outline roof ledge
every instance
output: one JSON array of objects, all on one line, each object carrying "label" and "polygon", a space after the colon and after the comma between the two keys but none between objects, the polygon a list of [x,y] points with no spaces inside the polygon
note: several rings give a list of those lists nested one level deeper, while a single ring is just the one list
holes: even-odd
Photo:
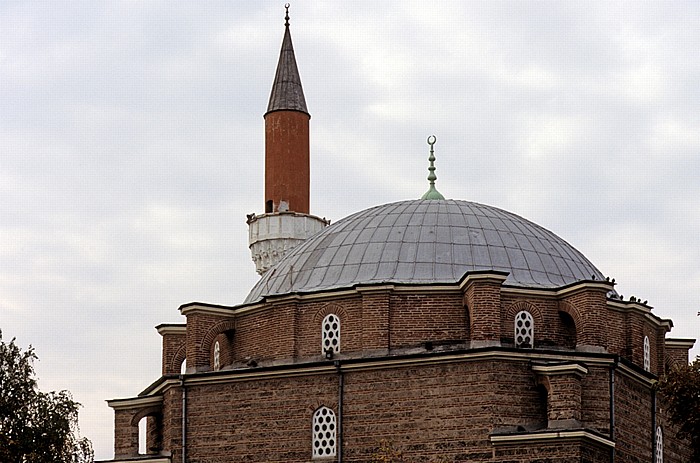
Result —
[{"label": "roof ledge", "polygon": [[591,441],[611,448],[615,448],[615,442],[599,434],[587,429],[579,429],[577,430],[548,430],[529,432],[494,434],[490,435],[490,441],[494,446],[501,445],[512,445],[524,443],[540,444],[550,442],[559,442],[563,440],[582,440]]},{"label": "roof ledge", "polygon": [[459,281],[459,288],[463,290],[475,281],[492,280],[499,282],[499,284],[503,284],[506,280],[510,272],[491,270],[486,271],[469,271],[465,273]]},{"label": "roof ledge", "polygon": [[575,374],[579,376],[587,375],[588,369],[583,365],[576,363],[542,364],[544,363],[533,363],[532,370],[537,373],[546,376],[550,376],[568,374]]},{"label": "roof ledge", "polygon": [[665,347],[676,348],[681,348],[689,350],[695,345],[696,339],[688,338],[667,338],[663,341],[665,341]]},{"label": "roof ledge", "polygon": [[133,398],[121,399],[117,399],[107,400],[108,406],[116,410],[120,410],[131,409],[137,407],[141,407],[157,405],[161,405],[163,402],[163,396],[146,396]]},{"label": "roof ledge", "polygon": [[170,335],[182,335],[186,334],[186,330],[187,326],[186,324],[174,324],[164,323],[156,326],[155,328],[161,336]]},{"label": "roof ledge", "polygon": [[234,311],[233,307],[197,302],[191,302],[180,306],[179,309],[182,315],[186,315],[194,313],[203,313],[208,314],[230,316],[234,315]]}]

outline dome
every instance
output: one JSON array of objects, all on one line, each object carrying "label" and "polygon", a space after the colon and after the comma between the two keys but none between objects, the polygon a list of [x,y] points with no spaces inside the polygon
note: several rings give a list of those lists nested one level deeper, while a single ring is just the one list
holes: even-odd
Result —
[{"label": "dome", "polygon": [[278,264],[265,273],[246,298],[245,304],[255,302],[267,296],[295,293],[305,293],[350,287],[360,284],[398,283],[407,284],[457,283],[466,272],[489,270],[509,272],[504,285],[534,288],[555,288],[582,280],[604,279],[603,275],[584,255],[553,233],[519,216],[497,208],[467,201],[451,200],[408,200],[377,206],[354,214],[326,228],[289,252]]}]

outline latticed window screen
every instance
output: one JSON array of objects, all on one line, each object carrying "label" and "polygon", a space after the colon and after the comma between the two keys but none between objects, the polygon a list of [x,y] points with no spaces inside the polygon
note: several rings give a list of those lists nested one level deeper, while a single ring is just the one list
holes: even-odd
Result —
[{"label": "latticed window screen", "polygon": [[312,458],[336,456],[336,417],[333,411],[327,407],[322,406],[314,412],[312,424],[313,426]]},{"label": "latticed window screen", "polygon": [[216,341],[214,346],[213,359],[213,370],[218,371],[220,368],[220,346],[219,341]]},{"label": "latticed window screen", "polygon": [[662,429],[660,426],[656,428],[655,457],[655,463],[663,463],[663,434]]},{"label": "latticed window screen", "polygon": [[526,311],[521,311],[516,314],[514,322],[514,331],[515,347],[533,348],[534,344],[534,321],[532,315]]},{"label": "latticed window screen", "polygon": [[329,348],[335,353],[340,352],[340,320],[338,316],[334,314],[329,314],[323,319],[322,326],[322,353],[325,353]]},{"label": "latticed window screen", "polygon": [[644,342],[643,349],[644,349],[643,356],[643,366],[645,371],[650,371],[650,344],[649,339],[646,335],[644,338]]}]

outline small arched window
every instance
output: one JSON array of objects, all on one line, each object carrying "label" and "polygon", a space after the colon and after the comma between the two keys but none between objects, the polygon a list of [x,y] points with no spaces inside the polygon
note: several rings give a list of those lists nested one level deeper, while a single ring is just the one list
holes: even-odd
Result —
[{"label": "small arched window", "polygon": [[516,347],[527,348],[532,348],[534,345],[534,321],[532,315],[526,311],[521,311],[516,314],[514,322],[514,338]]},{"label": "small arched window", "polygon": [[645,371],[650,371],[650,342],[648,336],[644,336],[643,353],[643,366]]},{"label": "small arched window", "polygon": [[334,314],[329,314],[322,320],[322,354],[326,353],[330,350],[334,353],[340,353],[340,320],[338,316]]},{"label": "small arched window", "polygon": [[141,418],[138,424],[138,455],[145,455],[147,452],[147,436],[148,424],[147,422],[148,418],[149,417],[145,416]]},{"label": "small arched window", "polygon": [[322,406],[313,414],[312,427],[312,458],[331,457],[336,455],[336,418],[334,412],[328,407]]},{"label": "small arched window", "polygon": [[214,345],[213,356],[213,370],[217,372],[220,368],[220,345],[219,341],[216,341]]},{"label": "small arched window", "polygon": [[656,429],[655,455],[655,463],[663,463],[663,434],[662,429],[659,425]]}]

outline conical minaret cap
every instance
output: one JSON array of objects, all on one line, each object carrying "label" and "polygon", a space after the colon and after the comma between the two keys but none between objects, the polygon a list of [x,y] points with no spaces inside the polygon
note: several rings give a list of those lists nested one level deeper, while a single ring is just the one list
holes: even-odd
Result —
[{"label": "conical minaret cap", "polygon": [[274,111],[287,110],[299,111],[308,114],[306,103],[297,65],[290,32],[288,10],[287,10],[285,30],[279,59],[266,114]]}]

